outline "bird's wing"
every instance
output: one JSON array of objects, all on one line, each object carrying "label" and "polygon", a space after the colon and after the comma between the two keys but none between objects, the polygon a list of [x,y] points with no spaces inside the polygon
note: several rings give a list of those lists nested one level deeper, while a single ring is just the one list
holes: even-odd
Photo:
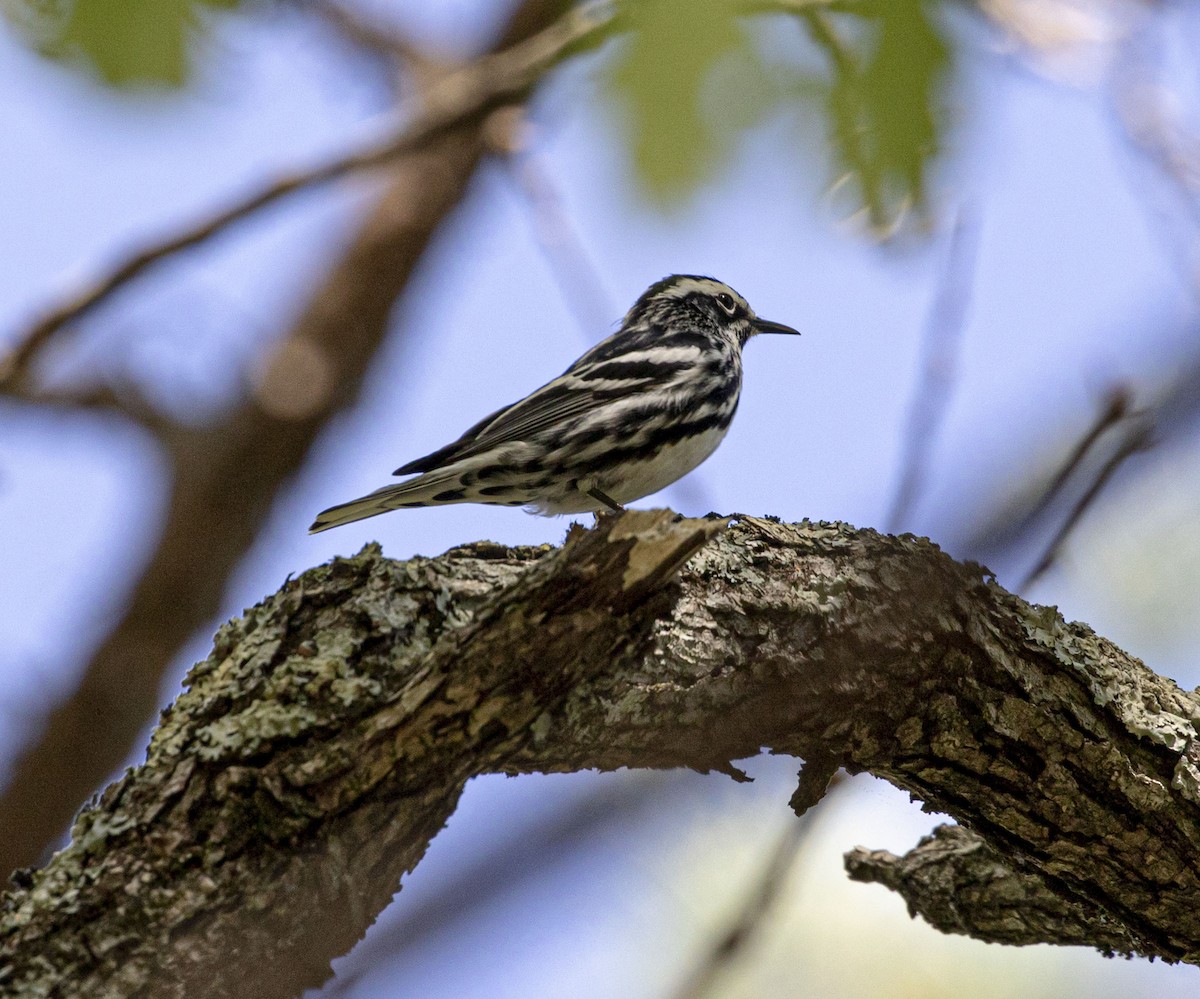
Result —
[{"label": "bird's wing", "polygon": [[490,414],[449,445],[403,466],[394,473],[398,475],[429,471],[482,453],[505,444],[524,440],[610,403],[616,397],[647,389],[654,384],[670,381],[679,368],[669,365],[647,365],[634,372],[612,368],[612,377],[606,378],[604,369],[612,366],[609,362],[582,365],[578,362],[565,373],[516,403]]},{"label": "bird's wing", "polygon": [[482,430],[512,407],[504,407],[489,415],[470,428],[455,441],[431,453],[407,463],[394,471],[397,476],[429,471],[443,466],[457,459],[459,452],[466,450]]}]

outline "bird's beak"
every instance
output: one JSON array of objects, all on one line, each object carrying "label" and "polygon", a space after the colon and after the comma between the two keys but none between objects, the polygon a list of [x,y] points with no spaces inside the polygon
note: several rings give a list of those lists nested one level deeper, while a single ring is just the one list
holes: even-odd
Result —
[{"label": "bird's beak", "polygon": [[801,335],[799,331],[786,325],[758,318],[751,320],[751,324],[756,334],[780,334]]}]

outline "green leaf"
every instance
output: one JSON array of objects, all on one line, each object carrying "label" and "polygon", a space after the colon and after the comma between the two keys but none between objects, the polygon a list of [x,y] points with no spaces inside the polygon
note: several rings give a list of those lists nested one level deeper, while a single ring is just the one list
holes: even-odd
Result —
[{"label": "green leaf", "polygon": [[607,78],[612,94],[625,113],[634,165],[644,189],[659,202],[678,201],[692,193],[728,159],[741,134],[782,101],[806,101],[815,91],[826,123],[838,174],[853,179],[851,190],[865,208],[874,228],[886,231],[910,206],[919,210],[926,206],[928,165],[939,150],[945,123],[943,92],[951,64],[951,48],[934,16],[937,0],[854,0],[837,6],[838,14],[816,4],[799,15],[829,60],[828,75],[812,85],[797,78],[796,67],[765,66],[750,31],[780,23],[751,11],[746,0],[630,0],[621,7],[622,22],[630,29]]},{"label": "green leaf", "polygon": [[831,17],[814,10],[804,15],[813,38],[831,59],[832,77],[825,95],[835,153],[841,173],[854,177],[873,226],[884,230],[910,205],[919,210],[925,206],[927,166],[939,150],[945,114],[940,95],[951,63],[951,49],[930,14],[928,0],[864,0],[844,9],[859,22],[847,26],[861,30],[839,33]]},{"label": "green leaf", "polygon": [[32,47],[52,59],[86,65],[108,84],[122,86],[138,84],[183,85],[192,67],[193,51],[204,31],[208,8],[235,8],[239,0],[3,0],[2,10]]},{"label": "green leaf", "polygon": [[625,110],[637,174],[648,194],[660,202],[679,201],[711,176],[733,148],[739,130],[758,120],[777,96],[746,31],[735,15],[744,9],[744,0],[642,0],[622,7],[622,15],[632,30],[609,73],[609,83],[618,103]]}]

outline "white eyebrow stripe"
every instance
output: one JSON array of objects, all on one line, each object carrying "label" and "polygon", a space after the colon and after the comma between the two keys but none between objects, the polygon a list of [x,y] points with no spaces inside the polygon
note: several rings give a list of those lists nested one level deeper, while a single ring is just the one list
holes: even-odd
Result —
[{"label": "white eyebrow stripe", "polygon": [[679,280],[664,290],[663,295],[674,298],[682,298],[694,293],[713,295],[725,290],[724,286],[717,282],[705,279],[684,278]]},{"label": "white eyebrow stripe", "polygon": [[684,278],[663,291],[666,297],[683,298],[691,294],[696,293],[711,296],[715,296],[723,293],[731,295],[740,306],[749,309],[748,303],[735,290],[721,282],[711,279]]}]

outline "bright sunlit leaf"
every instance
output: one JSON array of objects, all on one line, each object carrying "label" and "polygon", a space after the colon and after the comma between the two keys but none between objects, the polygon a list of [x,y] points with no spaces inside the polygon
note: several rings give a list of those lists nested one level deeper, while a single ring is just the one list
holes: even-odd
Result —
[{"label": "bright sunlit leaf", "polygon": [[632,159],[642,186],[659,202],[677,201],[691,194],[727,160],[745,131],[783,101],[800,102],[823,117],[838,175],[852,181],[849,190],[877,230],[889,229],[906,208],[922,208],[926,202],[928,165],[940,149],[945,115],[941,97],[951,62],[951,48],[937,21],[935,0],[860,0],[831,7],[816,2],[798,14],[827,58],[820,77],[798,87],[794,73],[765,66],[751,32],[770,21],[743,0],[636,0],[621,7],[628,28],[608,78],[616,103],[625,113]]},{"label": "bright sunlit leaf", "polygon": [[31,46],[50,58],[85,65],[108,84],[121,86],[138,84],[181,85],[189,76],[195,44],[203,35],[207,16],[212,9],[237,7],[239,0],[0,0],[0,8]]},{"label": "bright sunlit leaf", "polygon": [[742,0],[641,0],[623,8],[631,30],[610,73],[610,83],[619,105],[625,109],[636,171],[648,193],[658,201],[676,200],[690,193],[711,174],[733,147],[739,131],[758,120],[775,98],[764,69],[741,20],[735,16],[746,9]]},{"label": "bright sunlit leaf", "polygon": [[929,163],[939,149],[944,120],[941,92],[951,62],[951,49],[930,12],[929,0],[864,0],[846,7],[843,21],[815,10],[805,14],[812,37],[829,56],[831,75],[824,100],[839,171],[853,178],[874,228],[886,229],[907,206],[923,207],[926,197],[926,176]]}]

